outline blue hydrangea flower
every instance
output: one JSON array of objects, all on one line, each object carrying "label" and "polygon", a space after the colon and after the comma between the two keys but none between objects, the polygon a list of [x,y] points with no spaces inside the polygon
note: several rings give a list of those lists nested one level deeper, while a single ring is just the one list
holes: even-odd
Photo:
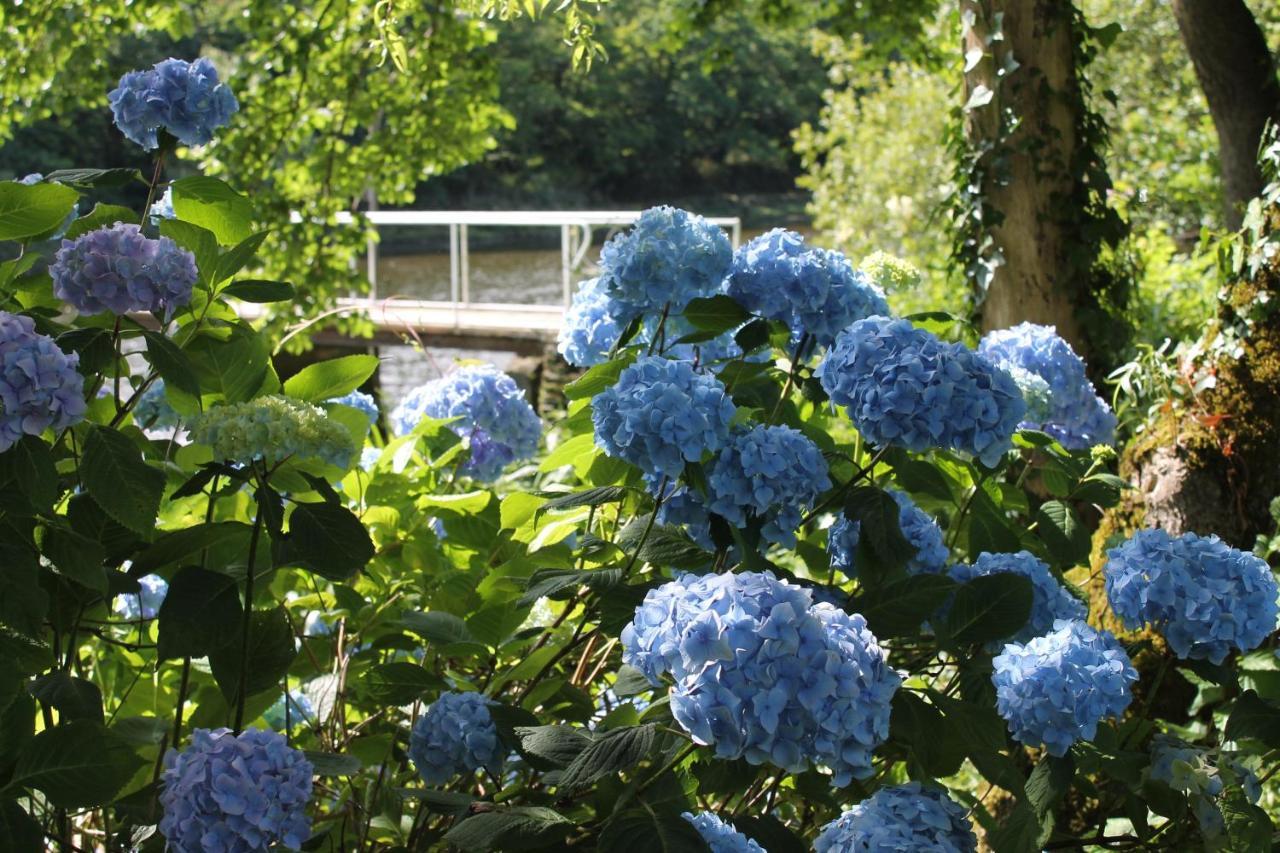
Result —
[{"label": "blue hydrangea flower", "polygon": [[1021,394],[1010,375],[962,345],[943,342],[927,331],[913,327],[908,321],[874,317],[856,322],[840,334],[815,373],[834,404],[846,406],[850,418],[866,440],[876,446],[897,445],[916,452],[931,448],[950,448],[971,453],[991,468],[1012,445],[1011,438],[1026,411]]},{"label": "blue hydrangea flower", "polygon": [[366,415],[371,426],[379,421],[380,413],[377,403],[372,395],[356,390],[343,396],[329,399],[325,403],[337,404],[356,409]]},{"label": "blue hydrangea flower", "polygon": [[712,853],[765,853],[764,849],[753,840],[739,832],[730,824],[722,820],[713,813],[703,812],[696,815],[685,811],[681,816],[694,826],[707,844]]},{"label": "blue hydrangea flower", "polygon": [[705,453],[718,451],[728,443],[730,422],[736,410],[723,385],[713,377],[696,371],[690,363],[653,356],[644,356],[622,371],[616,384],[592,398],[593,420],[596,442],[608,455],[628,461],[647,473],[679,477],[687,461],[699,461]]},{"label": "blue hydrangea flower", "polygon": [[824,827],[814,843],[815,853],[880,853],[886,851],[928,851],[932,853],[976,853],[977,841],[965,808],[958,804],[940,787],[911,782],[880,789]]},{"label": "blue hydrangea flower", "polygon": [[345,427],[329,418],[323,410],[309,403],[278,395],[269,395],[241,403],[214,406],[195,418],[191,426],[191,440],[211,447],[215,460],[246,464],[260,460],[271,466],[290,458],[315,459],[345,469],[351,462],[356,451],[350,434]]},{"label": "blue hydrangea flower", "polygon": [[578,288],[566,313],[558,337],[557,349],[567,362],[577,367],[590,367],[604,362],[631,318],[623,307],[611,299],[601,278],[594,278],[579,283]]},{"label": "blue hydrangea flower", "polygon": [[86,315],[110,312],[119,315],[137,311],[150,311],[167,317],[190,302],[193,288],[198,278],[194,255],[167,237],[146,238],[136,224],[117,223],[87,233],[74,240],[63,240],[49,271],[53,281],[55,295]]},{"label": "blue hydrangea flower", "polygon": [[194,729],[189,746],[180,753],[171,748],[165,755],[159,800],[164,812],[159,828],[171,849],[185,853],[214,850],[242,853],[265,851],[277,844],[298,850],[310,835],[310,819],[305,811],[312,792],[312,765],[300,750],[289,747],[283,735],[250,727],[237,736],[226,728],[213,730]]},{"label": "blue hydrangea flower", "polygon": [[275,731],[284,731],[288,722],[288,728],[292,729],[309,724],[315,719],[315,708],[305,693],[295,690],[290,690],[287,695],[288,711],[286,716],[286,695],[282,694],[270,708],[262,715],[265,722]]},{"label": "blue hydrangea flower", "polygon": [[668,206],[646,209],[629,231],[619,234],[607,242],[601,251],[601,276],[606,293],[629,317],[661,313],[667,305],[673,313],[679,313],[694,298],[711,296],[718,291],[731,266],[733,255],[731,244],[723,230],[697,215]]},{"label": "blue hydrangea flower", "polygon": [[308,611],[304,621],[303,636],[310,637],[315,637],[328,636],[332,634],[333,628],[325,614],[320,611]]},{"label": "blue hydrangea flower", "polygon": [[890,701],[901,681],[860,615],[846,613],[827,604],[814,604],[810,592],[765,573],[686,575],[650,591],[621,635],[623,661],[639,669],[657,686],[663,674],[675,681],[671,691],[672,715],[697,743],[714,746],[718,757],[772,764],[796,773],[812,764],[830,767],[836,787],[872,775],[871,752],[887,739]]},{"label": "blue hydrangea flower", "polygon": [[[1096,444],[1113,444],[1117,420],[1109,406],[1097,394],[1086,374],[1085,363],[1056,332],[1055,327],[1023,323],[1010,329],[988,332],[979,344],[978,353],[1011,373],[1016,368],[1040,378],[1040,384],[1023,379],[1024,395],[1029,393],[1028,410],[1021,426],[1046,432],[1068,449],[1086,449]],[[1048,395],[1041,390],[1041,383],[1047,387]]]},{"label": "blue hydrangea flower", "polygon": [[181,425],[183,418],[169,403],[165,393],[165,382],[161,379],[155,381],[144,390],[132,409],[135,423],[145,429],[175,429]]},{"label": "blue hydrangea flower", "polygon": [[108,97],[115,124],[126,137],[146,150],[158,148],[157,131],[162,128],[187,146],[205,145],[212,140],[214,131],[227,124],[239,105],[229,87],[220,82],[215,68],[209,59],[201,58],[192,63],[172,58],[156,64],[151,70],[127,72]]},{"label": "blue hydrangea flower", "polygon": [[737,431],[719,454],[708,475],[709,509],[725,518],[732,525],[743,526],[751,519],[763,521],[762,534],[766,540],[793,547],[796,541],[795,532],[800,523],[803,512],[812,506],[818,495],[831,487],[827,464],[820,449],[804,434],[790,427],[757,425],[749,429]]},{"label": "blue hydrangea flower", "polygon": [[427,709],[412,728],[409,754],[423,780],[430,785],[441,785],[462,774],[469,774],[483,767],[495,776],[500,775],[506,752],[502,744],[488,707],[491,701],[481,694],[444,692]]},{"label": "blue hydrangea flower", "polygon": [[176,219],[176,213],[173,207],[172,186],[166,188],[160,198],[154,201],[148,213],[149,218],[152,224],[157,226],[164,220]]},{"label": "blue hydrangea flower", "polygon": [[50,337],[36,333],[32,318],[0,311],[0,452],[7,450],[25,435],[39,435],[47,429],[61,430],[82,421],[86,409],[82,377],[77,371],[78,355],[64,353]]},{"label": "blue hydrangea flower", "polygon": [[511,462],[533,458],[541,437],[542,423],[512,378],[491,365],[463,366],[443,377],[426,383],[412,390],[389,417],[395,435],[408,435],[423,418],[440,419],[460,418],[449,425],[449,429],[469,441],[470,457],[460,470],[478,481],[494,481]]},{"label": "blue hydrangea flower", "polygon": [[[658,508],[657,522],[666,525],[678,525],[683,527],[685,531],[696,544],[708,551],[716,551],[716,546],[710,534],[710,518],[707,508],[699,496],[689,488],[673,480],[668,479],[663,498],[663,504]],[[662,474],[644,474],[642,478],[650,495],[657,497],[663,478]],[[736,548],[730,552],[736,552]]]},{"label": "blue hydrangea flower", "polygon": [[[79,216],[79,202],[76,202],[73,206],[57,229],[48,239],[54,240],[61,239],[69,227]],[[30,186],[40,183],[44,180],[43,174],[38,172],[29,174],[17,180],[17,183]],[[52,183],[60,183],[56,181]]]},{"label": "blue hydrangea flower", "polygon": [[802,235],[782,229],[775,229],[750,241],[736,252],[727,284],[727,293],[753,312],[765,317],[785,322],[797,338],[807,333],[821,346],[828,346],[839,332],[857,320],[890,313],[882,291],[852,265],[844,255],[835,251],[806,247]]},{"label": "blue hydrangea flower", "polygon": [[1217,800],[1223,793],[1225,788],[1220,767],[1225,767],[1235,783],[1239,785],[1247,800],[1256,804],[1261,796],[1261,787],[1257,777],[1249,768],[1220,752],[1215,760],[1207,753],[1170,735],[1158,734],[1152,739],[1150,764],[1147,775],[1188,796],[1202,835],[1207,839],[1218,839],[1226,835],[1225,821]]},{"label": "blue hydrangea flower", "polygon": [[[899,507],[899,526],[905,538],[915,549],[915,555],[908,560],[906,567],[908,574],[936,574],[945,571],[949,555],[942,530],[935,520],[916,505],[906,493],[896,489],[887,489]],[[828,551],[832,565],[851,578],[857,577],[856,557],[860,536],[860,524],[841,515],[828,530]]]},{"label": "blue hydrangea flower", "polygon": [[1109,604],[1129,629],[1149,624],[1157,629],[1180,658],[1208,660],[1220,664],[1232,650],[1251,651],[1277,628],[1277,580],[1266,562],[1253,554],[1234,549],[1215,536],[1201,537],[1191,532],[1175,538],[1161,529],[1141,530],[1117,548],[1110,549],[1104,570]]},{"label": "blue hydrangea flower", "polygon": [[168,583],[160,576],[153,573],[138,578],[140,589],[138,593],[123,593],[114,600],[113,611],[117,616],[126,621],[148,620],[156,618],[168,590]]},{"label": "blue hydrangea flower", "polygon": [[1026,550],[1015,553],[981,553],[973,563],[953,565],[949,571],[950,577],[961,585],[978,577],[1004,572],[1020,575],[1029,579],[1033,588],[1033,601],[1029,622],[1011,638],[1011,642],[1025,643],[1050,631],[1059,620],[1085,620],[1088,615],[1088,608],[1082,601],[1070,593],[1049,569],[1048,565]]},{"label": "blue hydrangea flower", "polygon": [[1030,746],[1043,745],[1052,756],[1064,756],[1075,741],[1092,739],[1102,718],[1120,716],[1132,701],[1131,686],[1139,678],[1123,648],[1110,632],[1096,630],[1081,620],[1058,621],[1050,633],[1023,643],[1009,643],[994,660],[993,682],[996,688],[997,708],[1016,740]]}]

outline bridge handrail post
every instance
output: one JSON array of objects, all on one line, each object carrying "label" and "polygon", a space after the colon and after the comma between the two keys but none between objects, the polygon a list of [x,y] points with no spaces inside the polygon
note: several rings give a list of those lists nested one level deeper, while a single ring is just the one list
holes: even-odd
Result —
[{"label": "bridge handrail post", "polygon": [[450,253],[450,301],[452,305],[455,328],[460,328],[461,322],[459,303],[460,299],[460,268],[459,245],[459,224],[450,222],[449,227]]}]

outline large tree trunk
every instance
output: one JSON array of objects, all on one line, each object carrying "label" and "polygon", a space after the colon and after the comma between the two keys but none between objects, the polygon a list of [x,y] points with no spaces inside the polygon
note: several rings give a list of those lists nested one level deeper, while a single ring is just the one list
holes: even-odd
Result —
[{"label": "large tree trunk", "polygon": [[[970,275],[976,287],[981,326],[989,330],[1029,321],[1053,326],[1083,354],[1090,349],[1091,332],[1084,319],[1097,304],[1092,291],[1091,272],[1096,256],[1097,236],[1084,226],[1081,208],[1090,193],[1081,183],[1082,142],[1080,129],[1085,107],[1077,77],[1072,0],[963,0],[961,6],[965,29],[967,107],[965,132],[970,149],[979,155],[973,176],[982,206],[973,240],[985,258]],[[1095,174],[1106,174],[1099,163],[1090,163]]]},{"label": "large tree trunk", "polygon": [[1173,0],[1172,7],[1185,45],[1206,98],[1217,131],[1228,227],[1233,230],[1240,227],[1244,206],[1263,189],[1263,177],[1258,167],[1258,147],[1266,122],[1280,120],[1280,82],[1263,33],[1243,0]]}]

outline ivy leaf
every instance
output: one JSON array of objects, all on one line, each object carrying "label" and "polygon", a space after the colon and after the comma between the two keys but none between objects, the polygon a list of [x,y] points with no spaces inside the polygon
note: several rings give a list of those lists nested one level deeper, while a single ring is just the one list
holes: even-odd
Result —
[{"label": "ivy leaf", "polygon": [[359,388],[376,370],[380,361],[376,355],[357,354],[319,362],[307,366],[285,382],[283,388],[285,394],[300,400],[318,403],[345,395]]},{"label": "ivy leaf", "polygon": [[153,533],[165,482],[165,474],[144,462],[138,448],[122,433],[93,425],[86,436],[80,470],[83,486],[96,503],[114,520],[145,537]]},{"label": "ivy leaf", "polygon": [[506,851],[532,850],[546,847],[564,838],[573,827],[573,823],[552,809],[541,807],[493,807],[493,811],[481,811],[455,824],[442,839],[463,851],[485,851],[499,849]]},{"label": "ivy leaf", "polygon": [[11,779],[4,790],[11,793],[25,787],[41,791],[53,805],[64,808],[84,808],[106,805],[144,763],[125,739],[95,721],[75,720],[44,730],[26,742],[18,753]]},{"label": "ivy leaf", "polygon": [[973,579],[960,587],[945,622],[945,634],[957,644],[983,643],[1004,639],[1016,633],[1025,626],[1030,617],[1033,600],[1033,586],[1028,578],[1008,572],[1002,572]]}]

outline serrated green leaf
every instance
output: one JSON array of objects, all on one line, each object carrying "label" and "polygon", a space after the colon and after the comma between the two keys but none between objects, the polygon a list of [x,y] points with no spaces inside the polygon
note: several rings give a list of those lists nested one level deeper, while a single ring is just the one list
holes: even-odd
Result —
[{"label": "serrated green leaf", "polygon": [[283,388],[286,395],[297,399],[318,403],[345,395],[359,388],[376,371],[380,360],[376,355],[356,354],[319,362],[309,365],[285,382]]},{"label": "serrated green leaf", "polygon": [[87,431],[80,470],[81,480],[85,489],[103,511],[120,524],[144,536],[149,536],[153,531],[165,485],[165,475],[144,461],[139,450],[127,437],[111,429],[94,426]]},{"label": "serrated green leaf", "polygon": [[13,181],[2,181],[0,185],[0,241],[20,240],[44,234],[57,228],[72,210],[80,195],[74,189],[57,184],[44,182],[26,186]]},{"label": "serrated green leaf", "polygon": [[121,788],[145,762],[134,751],[129,743],[100,724],[86,720],[76,720],[47,729],[25,742],[18,754],[11,780],[5,790],[11,794],[24,787],[39,790],[56,806],[67,808],[95,807],[109,803]]},{"label": "serrated green leaf", "polygon": [[214,234],[220,244],[230,246],[241,242],[250,236],[253,211],[250,201],[221,180],[207,176],[192,176],[171,182],[173,209],[179,220],[200,226]]},{"label": "serrated green leaf", "polygon": [[1031,613],[1033,598],[1033,586],[1028,578],[1007,571],[975,578],[959,588],[945,621],[945,634],[957,644],[984,643],[1004,639],[1016,633],[1026,625]]}]

